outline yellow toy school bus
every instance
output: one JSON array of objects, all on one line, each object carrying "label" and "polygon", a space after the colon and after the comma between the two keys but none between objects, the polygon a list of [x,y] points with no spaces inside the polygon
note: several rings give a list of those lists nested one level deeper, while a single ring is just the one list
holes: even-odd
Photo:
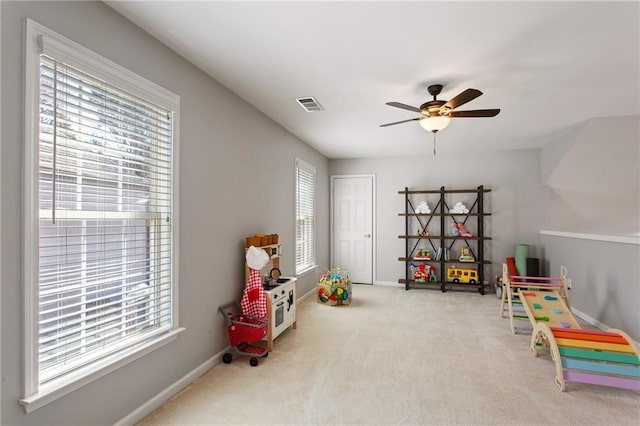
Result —
[{"label": "yellow toy school bus", "polygon": [[447,269],[447,280],[456,283],[469,283],[474,284],[478,282],[478,271],[474,269],[470,269],[453,267]]}]

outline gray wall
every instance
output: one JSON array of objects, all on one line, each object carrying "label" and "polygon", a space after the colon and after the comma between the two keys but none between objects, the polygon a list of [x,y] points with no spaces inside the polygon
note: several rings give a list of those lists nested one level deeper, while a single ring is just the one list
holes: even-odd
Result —
[{"label": "gray wall", "polygon": [[620,235],[629,235],[640,234],[640,115],[592,119],[574,126],[551,143],[542,148],[542,172],[543,182],[551,189],[550,200],[549,222],[547,228],[575,232]]},{"label": "gray wall", "polygon": [[640,245],[636,244],[549,235],[542,235],[541,240],[550,270],[559,273],[561,264],[566,266],[572,285],[569,296],[572,307],[584,314],[586,319],[595,325],[621,329],[637,342],[640,342]]},{"label": "gray wall", "polygon": [[440,153],[436,156],[387,158],[383,159],[356,159],[330,160],[330,175],[361,174],[368,173],[376,175],[376,220],[375,231],[376,257],[374,264],[377,282],[395,282],[404,275],[404,264],[396,259],[404,254],[404,241],[398,238],[404,231],[404,219],[397,214],[404,211],[404,197],[397,192],[407,187],[411,189],[438,189],[442,186],[454,189],[469,189],[482,185],[492,190],[485,198],[485,209],[493,214],[487,219],[485,234],[493,238],[486,246],[485,257],[494,261],[489,278],[501,271],[501,264],[507,256],[513,256],[515,244],[530,244],[533,248],[533,255],[539,243],[539,232],[546,220],[547,204],[547,191],[540,182],[540,149],[449,155]]},{"label": "gray wall", "polygon": [[[1,2],[2,101],[1,189],[2,197],[2,313],[2,425],[113,424],[190,372],[229,344],[216,308],[220,305],[240,298],[244,279],[243,257],[244,237],[257,232],[279,232],[284,254],[281,265],[284,274],[293,274],[294,267],[294,158],[299,157],[316,166],[318,173],[318,204],[320,208],[318,226],[318,264],[328,266],[328,215],[322,206],[329,206],[328,160],[252,107],[101,2]],[[180,239],[180,324],[187,328],[176,341],[28,415],[17,403],[22,393],[22,263],[23,99],[23,24],[28,17],[181,96],[180,209],[179,235]],[[315,273],[299,278],[299,295],[309,291],[315,283]]]},{"label": "gray wall", "polygon": [[598,236],[625,236],[626,243],[562,236],[541,235],[541,245],[548,268],[553,274],[558,274],[561,264],[566,266],[573,285],[570,295],[571,304],[589,321],[602,327],[620,328],[625,331],[636,341],[640,341],[640,219],[640,115],[619,117],[598,118],[576,125],[552,143],[542,148],[542,176],[550,188],[549,207],[549,220],[543,230],[551,231]]},{"label": "gray wall", "polygon": [[404,253],[404,241],[397,238],[404,231],[404,220],[396,214],[403,211],[403,196],[396,193],[406,186],[412,189],[436,189],[443,185],[452,188],[473,188],[481,184],[493,191],[488,195],[487,209],[493,214],[487,221],[487,235],[494,237],[489,243],[486,257],[493,260],[492,275],[498,273],[505,258],[513,255],[515,244],[525,243],[532,246],[532,256],[541,258],[542,273],[557,276],[561,265],[567,266],[574,286],[571,295],[571,305],[595,325],[624,329],[636,341],[640,340],[640,279],[638,268],[640,257],[638,238],[624,244],[590,240],[540,235],[541,230],[636,236],[640,228],[640,208],[639,115],[624,117],[599,118],[572,126],[542,149],[478,154],[374,159],[331,160],[329,172],[333,175],[371,173],[377,177],[376,232],[376,257],[374,261],[378,282],[395,282],[404,275],[403,264],[396,259]]}]

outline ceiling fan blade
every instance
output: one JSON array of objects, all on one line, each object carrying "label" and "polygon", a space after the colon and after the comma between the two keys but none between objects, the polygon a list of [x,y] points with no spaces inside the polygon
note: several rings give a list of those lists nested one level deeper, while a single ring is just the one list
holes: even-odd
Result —
[{"label": "ceiling fan blade", "polygon": [[480,90],[474,89],[469,88],[459,94],[447,102],[441,107],[441,111],[444,109],[452,110],[470,101],[475,99],[483,94]]},{"label": "ceiling fan blade", "polygon": [[469,117],[493,117],[499,114],[500,109],[484,109],[482,110],[477,110],[455,111],[451,111],[449,114],[450,117],[460,118]]},{"label": "ceiling fan blade", "polygon": [[421,111],[419,108],[397,102],[387,102],[386,105],[387,105],[407,110],[419,113],[421,113]]},{"label": "ceiling fan blade", "polygon": [[381,127],[386,127],[403,123],[413,121],[420,120],[420,117],[416,117],[416,118],[409,119],[395,122],[383,124],[379,126]]}]

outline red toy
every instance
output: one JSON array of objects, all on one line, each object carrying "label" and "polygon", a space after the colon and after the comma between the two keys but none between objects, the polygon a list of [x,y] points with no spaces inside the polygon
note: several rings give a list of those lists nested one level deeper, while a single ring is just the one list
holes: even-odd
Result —
[{"label": "red toy", "polygon": [[[237,355],[246,356],[250,356],[250,365],[254,367],[258,365],[258,357],[268,357],[268,352],[266,347],[250,344],[259,341],[267,337],[268,325],[268,320],[265,318],[260,318],[242,314],[237,303],[231,304],[219,307],[219,311],[223,316],[229,337],[230,345],[233,352]],[[231,363],[233,358],[232,354],[227,352],[223,356],[223,362],[227,364]]]},{"label": "red toy", "polygon": [[417,269],[414,273],[414,282],[424,283],[430,281],[430,276],[434,275],[436,270],[431,266],[420,263]]}]

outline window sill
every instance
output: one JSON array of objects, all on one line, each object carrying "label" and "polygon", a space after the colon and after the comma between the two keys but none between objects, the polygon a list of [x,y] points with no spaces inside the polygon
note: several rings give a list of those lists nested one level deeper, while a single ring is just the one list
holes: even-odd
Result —
[{"label": "window sill", "polygon": [[296,271],[296,277],[299,277],[303,275],[307,274],[311,272],[315,272],[317,267],[317,265],[313,265],[313,266],[308,267],[300,271]]},{"label": "window sill", "polygon": [[32,412],[112,372],[171,342],[177,338],[178,334],[185,330],[185,328],[177,328],[166,333],[159,337],[112,356],[106,358],[88,367],[70,375],[66,379],[47,385],[41,387],[38,392],[22,399],[18,401],[24,408],[27,414]]}]

